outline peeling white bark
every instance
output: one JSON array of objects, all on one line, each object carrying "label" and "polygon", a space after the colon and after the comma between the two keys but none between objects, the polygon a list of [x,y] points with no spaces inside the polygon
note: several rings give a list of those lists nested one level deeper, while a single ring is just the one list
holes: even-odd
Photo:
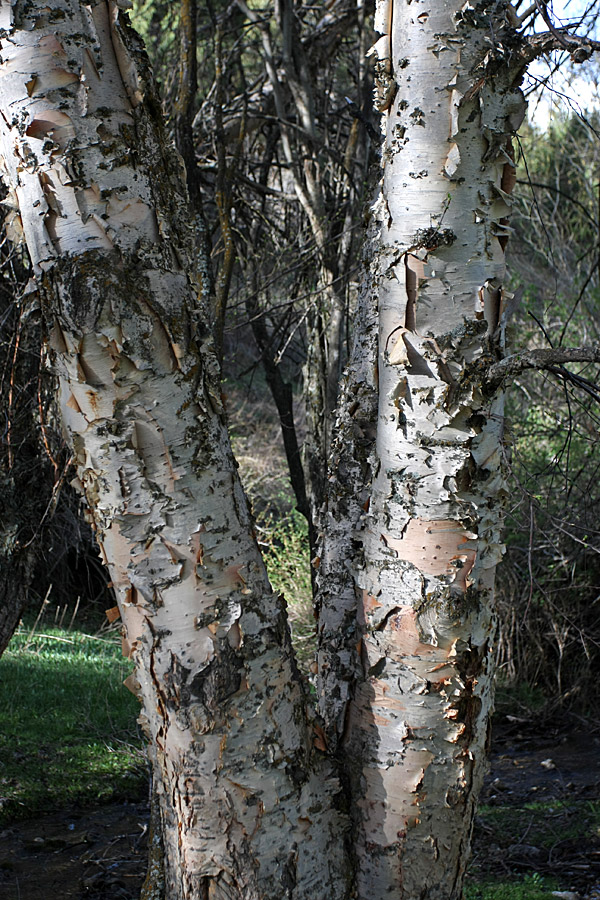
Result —
[{"label": "peeling white bark", "polygon": [[320,700],[331,742],[345,769],[354,822],[354,860],[345,855],[346,824],[333,764],[315,752],[303,694],[293,663],[283,603],[269,588],[229,446],[210,346],[202,344],[207,311],[196,306],[201,273],[193,265],[193,232],[182,196],[180,167],[160,130],[143,60],[115,1],[5,0],[0,3],[0,154],[15,204],[13,232],[21,225],[36,271],[60,381],[64,423],[125,625],[124,651],[136,660],[135,690],[140,696],[160,793],[168,900],[299,900],[396,897],[408,900],[457,900],[460,894],[490,710],[493,572],[502,552],[500,502],[505,489],[500,464],[502,400],[488,397],[486,375],[497,356],[512,171],[510,137],[524,106],[509,61],[518,57],[518,38],[504,26],[502,4],[473,6],[445,0],[432,7],[396,0],[377,4],[378,103],[385,115],[384,175],[370,289],[362,295],[361,332],[340,408],[322,576]]},{"label": "peeling white bark", "polygon": [[[322,654],[322,707],[349,780],[354,798],[358,898],[372,900],[390,896],[404,900],[457,900],[461,895],[475,802],[484,770],[487,728],[492,701],[491,664],[494,569],[501,557],[502,500],[506,489],[501,468],[503,401],[489,396],[486,373],[502,351],[495,339],[503,300],[504,256],[513,172],[510,136],[522,118],[525,103],[518,88],[518,39],[505,21],[503,8],[445,0],[431,6],[403,0],[379,0],[375,25],[382,34],[374,48],[378,78],[377,104],[384,113],[383,183],[375,214],[382,224],[373,246],[372,281],[378,296],[379,341],[377,433],[371,456],[372,483],[364,512],[354,531],[362,546],[352,567],[358,604],[362,674],[351,673],[346,686],[331,694],[331,671],[343,673],[357,642],[351,628]],[[322,634],[333,633],[342,620],[325,596],[321,625]],[[349,557],[333,531],[327,533],[324,560]],[[347,611],[352,607],[351,589],[344,589]],[[355,353],[350,377],[362,361]]]},{"label": "peeling white bark", "polygon": [[345,897],[349,872],[342,845],[343,817],[336,810],[338,785],[330,765],[315,752],[302,689],[293,661],[282,599],[272,593],[252,533],[252,525],[229,446],[210,348],[197,349],[202,333],[195,302],[199,289],[191,262],[191,237],[177,163],[155,119],[134,37],[113,0],[85,5],[73,0],[22,2],[0,4],[0,69],[1,153],[6,177],[18,198],[21,223],[38,278],[59,377],[63,423],[75,455],[79,480],[89,505],[101,551],[110,571],[124,625],[123,650],[136,661],[136,678],[130,685],[143,701],[142,721],[151,739],[161,803],[168,898],[313,899],[326,883],[328,897]]}]

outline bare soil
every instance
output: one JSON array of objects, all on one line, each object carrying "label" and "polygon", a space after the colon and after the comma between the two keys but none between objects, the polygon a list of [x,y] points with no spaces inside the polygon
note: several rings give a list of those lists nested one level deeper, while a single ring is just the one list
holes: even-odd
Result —
[{"label": "bare soil", "polygon": [[63,810],[33,821],[18,822],[0,832],[0,900],[110,900],[137,900],[145,874],[147,843],[148,805],[143,803],[126,804],[121,803],[85,810]]},{"label": "bare soil", "polygon": [[470,871],[477,880],[494,881],[509,881],[518,876],[537,874],[555,878],[561,891],[570,891],[587,900],[600,900],[600,732],[577,730],[567,724],[557,728],[506,717],[495,736],[490,769],[480,800],[480,813],[476,820]]},{"label": "bare soil", "polygon": [[[482,811],[476,824],[471,878],[504,881],[534,872],[555,877],[561,889],[575,892],[583,900],[600,900],[600,736],[589,731],[553,730],[514,720],[504,723],[495,741],[490,770],[482,797]],[[124,803],[83,810],[61,810],[34,821],[18,821],[0,831],[0,900],[137,900],[145,872],[148,816],[148,806],[143,803]]]}]

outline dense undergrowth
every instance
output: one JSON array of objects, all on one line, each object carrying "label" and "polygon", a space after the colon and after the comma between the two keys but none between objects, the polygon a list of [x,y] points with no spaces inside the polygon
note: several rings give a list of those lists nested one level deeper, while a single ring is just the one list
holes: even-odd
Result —
[{"label": "dense undergrowth", "polygon": [[464,893],[464,900],[557,900],[553,892],[556,888],[556,881],[549,879],[545,879],[535,875],[525,876],[522,881],[506,882],[491,881],[478,884],[468,884]]},{"label": "dense undergrowth", "polygon": [[[600,497],[598,438],[600,430],[599,366],[582,362],[544,372],[523,372],[508,386],[506,430],[509,483],[505,537],[508,552],[498,572],[499,656],[501,682],[521,692],[522,710],[548,717],[560,712],[599,716],[600,710],[595,674],[600,663],[600,532],[597,513]],[[598,215],[599,120],[596,103],[586,114],[556,113],[543,134],[533,126],[524,127],[519,140],[517,182],[511,226],[515,232],[506,249],[513,289],[521,295],[508,326],[509,349],[590,346],[600,339],[600,272],[597,247]]]}]

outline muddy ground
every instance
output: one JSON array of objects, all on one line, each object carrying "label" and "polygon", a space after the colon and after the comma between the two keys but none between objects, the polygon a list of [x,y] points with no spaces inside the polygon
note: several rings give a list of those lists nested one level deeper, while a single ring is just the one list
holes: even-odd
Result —
[{"label": "muddy ground", "polygon": [[[566,726],[557,729],[508,719],[496,732],[490,770],[482,797],[482,810],[476,822],[471,877],[480,881],[509,881],[531,873],[555,877],[560,890],[574,892],[583,900],[600,900],[600,733]],[[136,900],[144,877],[148,815],[146,803],[125,803],[90,809],[58,811],[34,821],[20,821],[5,827],[0,834],[0,900]]]}]

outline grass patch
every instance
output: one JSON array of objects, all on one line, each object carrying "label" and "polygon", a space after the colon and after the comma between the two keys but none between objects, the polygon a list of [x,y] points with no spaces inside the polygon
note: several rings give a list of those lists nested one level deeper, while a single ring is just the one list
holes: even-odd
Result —
[{"label": "grass patch", "polygon": [[524,877],[520,882],[505,882],[493,881],[474,884],[467,884],[464,891],[464,900],[555,900],[551,892],[557,889],[555,880],[542,877],[537,872]]},{"label": "grass patch", "polygon": [[502,846],[507,846],[517,844],[522,833],[526,834],[527,844],[546,849],[550,849],[561,843],[587,837],[592,833],[597,834],[600,827],[600,801],[577,799],[562,800],[549,798],[547,801],[525,803],[519,806],[480,806],[478,816],[488,831],[492,832],[494,841]]},{"label": "grass patch", "polygon": [[140,705],[121,683],[131,672],[131,664],[121,657],[117,635],[96,636],[46,627],[43,634],[36,634],[30,639],[28,630],[17,631],[0,661],[0,823],[68,805],[137,797],[145,791],[146,769],[142,745],[135,723]]},{"label": "grass patch", "polygon": [[495,692],[495,712],[498,717],[508,715],[525,716],[529,717],[541,712],[547,703],[547,699],[541,688],[531,685],[524,681],[513,683],[504,681],[501,670],[498,674]]}]

